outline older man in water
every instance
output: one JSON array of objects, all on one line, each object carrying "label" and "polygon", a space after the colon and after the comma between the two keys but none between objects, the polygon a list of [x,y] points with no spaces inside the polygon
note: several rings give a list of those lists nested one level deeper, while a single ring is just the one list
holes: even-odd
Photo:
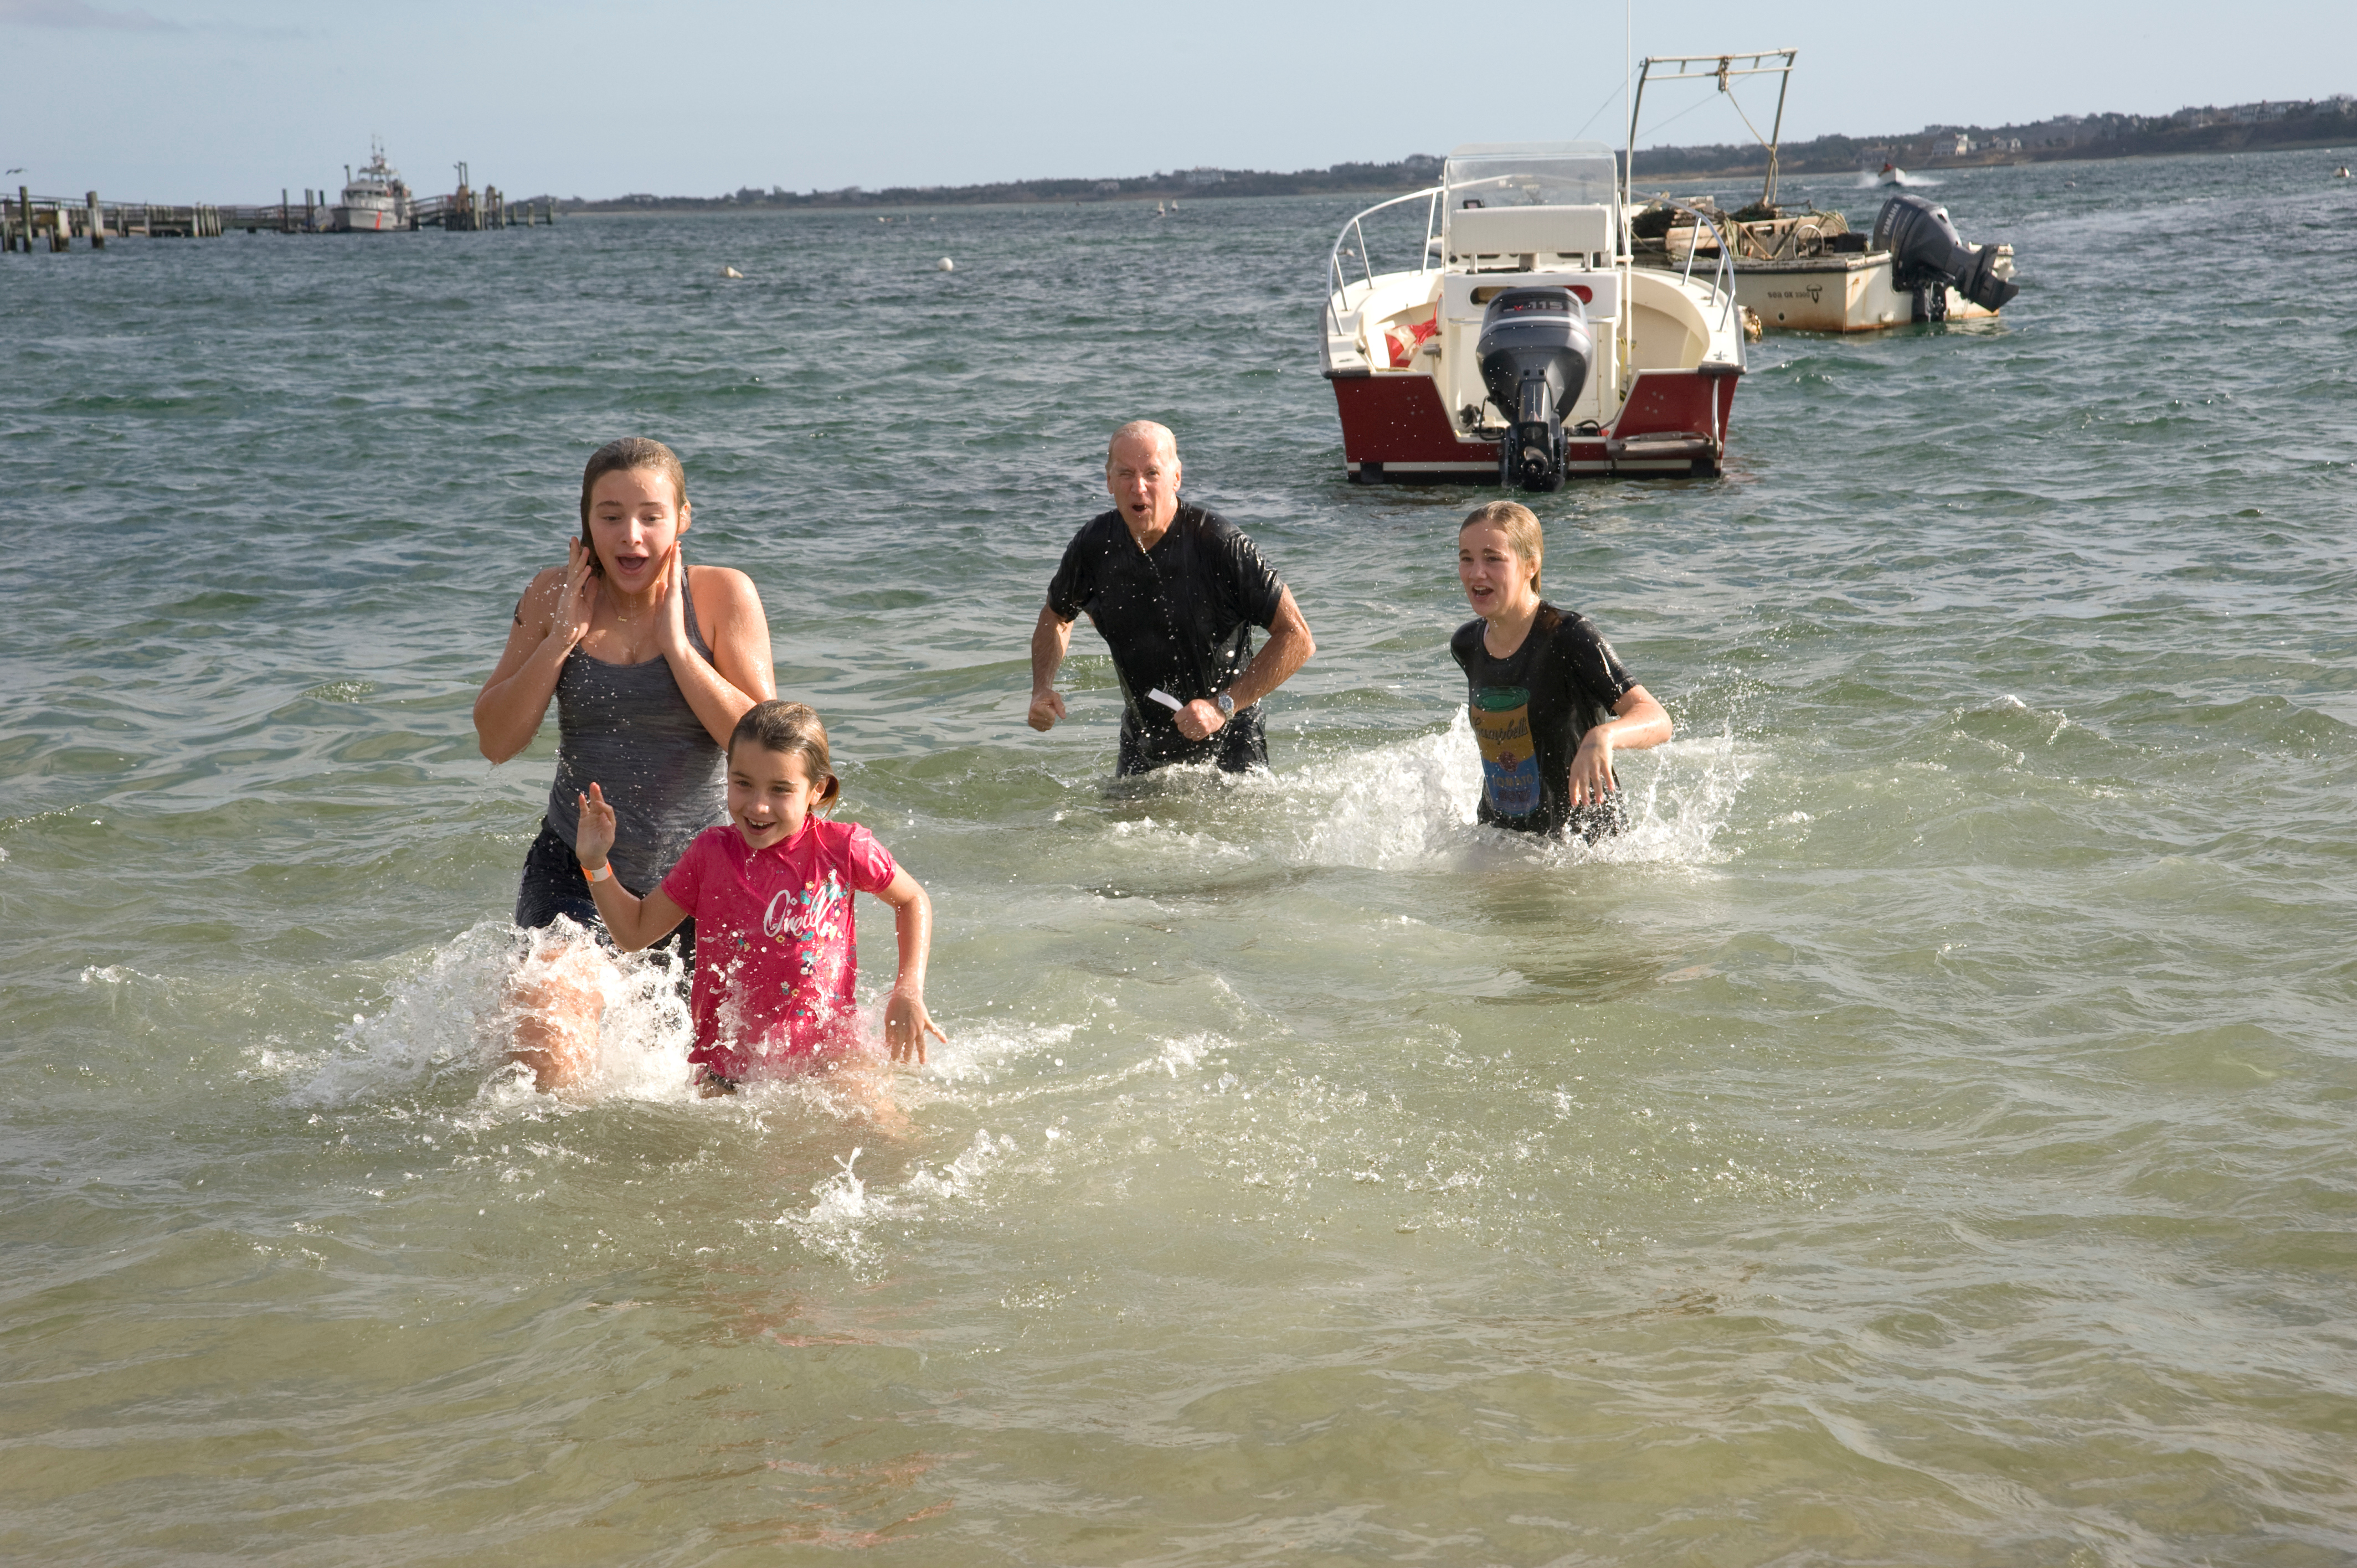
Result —
[{"label": "older man in water", "polygon": [[[1232,773],[1268,764],[1265,732],[1257,703],[1290,677],[1314,652],[1314,640],[1291,593],[1241,531],[1218,515],[1179,500],[1181,468],[1172,432],[1157,424],[1137,420],[1116,430],[1108,446],[1105,481],[1116,506],[1086,524],[1069,543],[1031,639],[1033,689],[1027,722],[1044,733],[1068,714],[1054,680],[1068,650],[1073,619],[1085,611],[1108,645],[1125,697],[1118,772],[1129,776],[1178,762],[1211,762]],[[1254,654],[1248,628],[1255,624],[1269,631],[1268,641]]]}]

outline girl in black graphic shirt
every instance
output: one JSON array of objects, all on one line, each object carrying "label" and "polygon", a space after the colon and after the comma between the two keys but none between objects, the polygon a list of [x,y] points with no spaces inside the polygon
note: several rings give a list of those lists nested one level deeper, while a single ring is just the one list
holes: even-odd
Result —
[{"label": "girl in black graphic shirt", "polygon": [[1534,514],[1518,503],[1500,500],[1477,509],[1460,526],[1458,548],[1459,578],[1477,618],[1451,637],[1451,653],[1469,676],[1469,712],[1482,754],[1484,779],[1478,819],[1506,829],[1552,833],[1571,830],[1592,841],[1621,825],[1611,760],[1615,749],[1645,749],[1670,739],[1674,729],[1666,713],[1621,664],[1586,617],[1560,610],[1538,596],[1544,535]]}]

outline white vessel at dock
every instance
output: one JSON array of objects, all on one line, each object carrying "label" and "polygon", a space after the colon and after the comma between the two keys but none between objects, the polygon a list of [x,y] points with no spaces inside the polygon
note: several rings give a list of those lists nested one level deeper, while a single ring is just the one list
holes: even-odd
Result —
[{"label": "white vessel at dock", "polygon": [[411,193],[398,172],[389,165],[381,142],[372,139],[371,160],[355,174],[347,166],[348,180],[339,203],[332,209],[329,229],[339,232],[375,232],[406,231],[414,227]]}]

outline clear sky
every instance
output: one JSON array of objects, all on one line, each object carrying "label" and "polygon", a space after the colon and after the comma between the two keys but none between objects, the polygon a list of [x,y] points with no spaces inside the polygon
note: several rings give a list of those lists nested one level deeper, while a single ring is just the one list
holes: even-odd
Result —
[{"label": "clear sky", "polygon": [[[1432,152],[1470,140],[1618,138],[1624,27],[1621,8],[1362,0],[1115,7],[1043,0],[1026,5],[669,0],[662,6],[544,0],[0,0],[0,163],[45,195],[90,189],[128,200],[274,201],[279,188],[338,186],[377,133],[417,190],[448,189],[455,160],[513,195],[716,194],[746,185],[799,189],[1133,174],[1198,166],[1286,169]],[[1910,132],[1933,123],[1980,123],[2357,91],[2357,5],[2342,0],[2251,0],[2227,7],[2178,0],[1792,7],[1686,0],[1635,7],[1637,54],[1799,47],[1786,136]],[[1640,143],[1742,140],[1741,124],[1718,102],[1668,119],[1711,93],[1692,88],[1648,111]],[[1773,106],[1757,88],[1746,102],[1757,119]]]}]

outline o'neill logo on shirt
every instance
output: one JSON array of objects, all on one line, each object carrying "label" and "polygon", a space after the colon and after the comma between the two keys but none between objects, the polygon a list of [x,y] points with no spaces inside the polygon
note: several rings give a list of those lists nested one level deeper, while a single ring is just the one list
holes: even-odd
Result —
[{"label": "o'neill logo on shirt", "polygon": [[763,930],[771,940],[803,942],[832,933],[827,918],[844,897],[844,886],[838,873],[831,868],[821,880],[807,884],[801,890],[784,889],[775,895],[765,910]]}]

